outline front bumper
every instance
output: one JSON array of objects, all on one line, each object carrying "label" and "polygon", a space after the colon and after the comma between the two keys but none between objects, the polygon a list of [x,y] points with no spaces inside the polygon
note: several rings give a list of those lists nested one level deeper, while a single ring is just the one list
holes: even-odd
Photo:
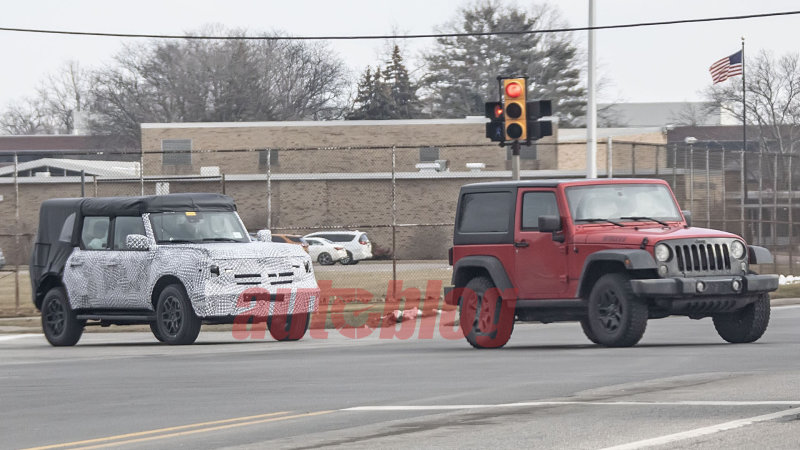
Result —
[{"label": "front bumper", "polygon": [[235,316],[262,317],[315,312],[318,308],[320,293],[319,287],[314,282],[313,286],[277,288],[273,285],[269,288],[258,286],[249,287],[237,286],[227,286],[224,290],[206,288],[204,298],[199,298],[193,302],[196,314],[200,317],[230,317]]},{"label": "front bumper", "polygon": [[778,289],[778,275],[760,275],[750,274],[741,276],[717,276],[684,278],[642,279],[631,280],[630,285],[635,294],[646,297],[679,297],[742,296],[750,296],[772,291]]}]

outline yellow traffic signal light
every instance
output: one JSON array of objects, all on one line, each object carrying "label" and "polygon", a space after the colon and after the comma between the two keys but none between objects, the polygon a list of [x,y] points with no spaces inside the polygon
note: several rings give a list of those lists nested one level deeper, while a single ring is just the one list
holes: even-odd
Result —
[{"label": "yellow traffic signal light", "polygon": [[515,140],[523,141],[527,140],[526,87],[526,78],[509,78],[502,80],[503,84],[503,105],[505,116],[505,138],[510,141]]}]

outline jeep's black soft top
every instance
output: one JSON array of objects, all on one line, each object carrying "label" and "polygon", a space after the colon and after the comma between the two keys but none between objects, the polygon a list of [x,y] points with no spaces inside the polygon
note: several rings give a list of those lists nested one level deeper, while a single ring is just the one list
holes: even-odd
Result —
[{"label": "jeep's black soft top", "polygon": [[48,275],[59,276],[62,272],[67,259],[78,242],[83,216],[104,216],[139,215],[146,213],[178,211],[235,211],[236,207],[232,198],[225,195],[212,193],[181,193],[164,195],[129,197],[85,198],[65,198],[44,200],[41,205],[38,231],[31,258],[30,269],[30,277],[33,290],[34,302],[38,307],[45,292],[40,292],[38,288]]}]

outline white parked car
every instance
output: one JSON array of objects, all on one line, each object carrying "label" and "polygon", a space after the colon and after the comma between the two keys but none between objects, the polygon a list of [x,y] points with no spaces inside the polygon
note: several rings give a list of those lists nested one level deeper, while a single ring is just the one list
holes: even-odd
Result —
[{"label": "white parked car", "polygon": [[308,244],[308,251],[311,258],[322,265],[332,265],[336,262],[348,257],[347,252],[342,245],[336,244],[329,240],[320,237],[305,239]]},{"label": "white parked car", "polygon": [[361,260],[372,258],[372,245],[365,232],[355,231],[324,231],[312,233],[303,237],[307,238],[325,238],[343,247],[347,253],[346,257],[340,260],[343,265],[356,264]]}]

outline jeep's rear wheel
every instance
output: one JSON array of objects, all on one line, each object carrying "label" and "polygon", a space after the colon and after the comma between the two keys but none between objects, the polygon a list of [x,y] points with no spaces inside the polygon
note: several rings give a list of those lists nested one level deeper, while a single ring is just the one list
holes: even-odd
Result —
[{"label": "jeep's rear wheel", "polygon": [[156,325],[158,334],[154,333],[157,339],[171,345],[186,345],[194,343],[198,336],[201,326],[201,321],[196,315],[183,287],[178,284],[171,284],[164,288],[160,293],[156,309]]},{"label": "jeep's rear wheel", "polygon": [[635,345],[642,337],[646,328],[648,316],[648,307],[644,302],[635,296],[630,287],[630,278],[627,274],[613,273],[602,276],[595,284],[589,297],[588,308],[588,321],[589,328],[599,344],[611,347],[627,347]]},{"label": "jeep's rear wheel", "polygon": [[470,280],[465,287],[459,303],[460,310],[459,323],[467,341],[475,348],[500,348],[508,342],[513,331],[515,311],[513,301],[504,301],[491,280],[486,277],[480,276]]},{"label": "jeep's rear wheel", "polygon": [[712,317],[714,325],[719,335],[726,341],[732,343],[749,343],[754,342],[762,336],[768,327],[770,316],[770,300],[768,294],[764,293],[759,295],[758,299],[754,302],[741,309],[731,313],[717,314]]},{"label": "jeep's rear wheel", "polygon": [[70,306],[66,292],[63,287],[57,287],[49,290],[45,296],[41,306],[41,318],[43,331],[46,338],[49,343],[54,346],[73,346],[78,342],[84,330],[85,322],[77,319],[75,313]]},{"label": "jeep's rear wheel", "polygon": [[267,325],[271,336],[278,341],[296,341],[301,339],[305,334],[309,328],[311,312],[305,313],[276,316],[269,316],[267,319]]}]

